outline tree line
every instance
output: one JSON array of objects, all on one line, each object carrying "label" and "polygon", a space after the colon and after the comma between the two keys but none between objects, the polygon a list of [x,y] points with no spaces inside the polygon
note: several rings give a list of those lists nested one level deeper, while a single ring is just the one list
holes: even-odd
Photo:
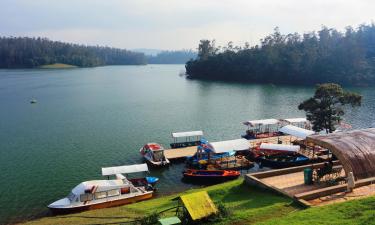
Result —
[{"label": "tree line", "polygon": [[52,41],[48,39],[44,38],[14,37],[0,37],[0,68],[33,68],[49,64],[60,63],[72,65],[80,67],[87,67],[109,65],[135,65],[146,64],[147,62],[146,56],[142,53],[134,52],[127,50],[115,48],[95,46],[90,46],[67,43],[56,41]]},{"label": "tree line", "polygon": [[148,63],[153,64],[184,64],[191,59],[195,59],[197,57],[197,53],[191,50],[181,50],[179,51],[163,51],[154,56],[148,56],[147,59]]},{"label": "tree line", "polygon": [[284,35],[276,27],[273,33],[262,39],[259,45],[251,46],[247,43],[243,46],[235,46],[230,41],[226,47],[215,47],[215,40],[201,40],[198,49],[198,58],[190,60],[186,63],[186,74],[190,78],[220,80],[243,81],[249,82],[264,83],[307,84],[325,83],[332,82],[344,85],[375,85],[375,23],[361,25],[356,28],[347,27],[344,32],[324,27],[317,31],[301,34],[295,33]]}]

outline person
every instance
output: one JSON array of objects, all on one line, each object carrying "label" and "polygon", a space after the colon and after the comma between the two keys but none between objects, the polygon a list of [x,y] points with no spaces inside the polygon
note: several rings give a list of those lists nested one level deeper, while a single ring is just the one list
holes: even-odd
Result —
[{"label": "person", "polygon": [[353,173],[354,172],[349,172],[347,180],[347,192],[352,192],[355,186],[355,179]]}]

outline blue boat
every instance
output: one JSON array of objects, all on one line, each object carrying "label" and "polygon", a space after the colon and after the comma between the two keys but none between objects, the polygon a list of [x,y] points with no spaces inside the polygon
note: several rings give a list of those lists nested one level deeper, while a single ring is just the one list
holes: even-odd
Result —
[{"label": "blue boat", "polygon": [[266,155],[260,156],[256,158],[260,165],[264,167],[277,168],[282,168],[298,166],[304,165],[309,163],[310,161],[311,160],[307,157],[297,153],[293,153],[295,154],[290,154],[270,155]]}]

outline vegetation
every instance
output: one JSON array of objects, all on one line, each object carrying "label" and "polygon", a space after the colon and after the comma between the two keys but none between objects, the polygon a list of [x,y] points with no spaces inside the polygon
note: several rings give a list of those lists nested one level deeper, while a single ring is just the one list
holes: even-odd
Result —
[{"label": "vegetation", "polygon": [[247,43],[243,46],[235,46],[230,41],[226,47],[215,47],[215,41],[201,40],[198,49],[198,58],[186,62],[186,73],[189,78],[221,80],[241,81],[261,83],[309,84],[326,83],[332,82],[347,85],[375,85],[375,23],[368,25],[362,25],[355,29],[347,27],[344,33],[324,27],[317,32],[312,32],[301,35],[297,33],[284,35],[280,33],[279,29],[275,28],[274,33],[261,40],[261,45],[251,46]]},{"label": "vegetation", "polygon": [[[291,199],[266,191],[256,189],[244,186],[242,178],[234,181],[221,184],[200,189],[195,189],[182,193],[161,197],[154,199],[124,206],[84,212],[76,214],[47,217],[32,221],[25,224],[34,225],[59,224],[84,224],[123,223],[137,220],[139,223],[143,221],[149,221],[155,218],[154,212],[160,212],[165,211],[159,216],[162,218],[175,215],[175,208],[178,202],[173,199],[182,194],[198,191],[206,190],[217,206],[221,203],[231,212],[227,217],[221,218],[220,224],[232,224],[234,223],[241,224],[245,222],[250,223],[258,222],[267,220],[273,217],[282,217],[293,211],[301,209],[293,204]],[[138,218],[144,218],[141,220]]]},{"label": "vegetation", "polygon": [[196,52],[194,52],[190,50],[184,50],[180,51],[163,51],[159,53],[155,56],[148,56],[147,61],[151,64],[183,64],[192,59],[195,59],[197,56]]},{"label": "vegetation", "polygon": [[58,63],[71,65],[81,67],[87,67],[107,65],[111,65],[146,64],[146,58],[144,54],[121,49],[107,47],[89,46],[52,41],[44,38],[35,38],[21,37],[17,38],[13,37],[0,37],[0,68],[34,68],[46,65],[54,64]]},{"label": "vegetation", "polygon": [[348,92],[344,91],[340,85],[331,83],[317,85],[316,90],[314,96],[306,100],[299,105],[297,109],[306,111],[307,115],[307,119],[312,122],[313,127],[312,127],[314,131],[318,132],[322,130],[326,130],[326,133],[331,133],[335,130],[336,126],[340,123],[344,114],[343,106],[349,104],[353,107],[361,105],[362,96],[356,93],[352,92]]},{"label": "vegetation", "polygon": [[[292,203],[292,200],[274,193],[257,189],[253,187],[248,187],[242,184],[242,178],[238,180],[196,190],[186,191],[189,193],[197,191],[206,190],[215,203],[222,212],[220,220],[213,220],[212,224],[259,224],[263,225],[270,224],[284,224],[289,225],[312,224],[372,224],[375,217],[374,209],[375,205],[375,197],[349,201],[315,208],[311,208],[304,210],[298,206]],[[174,215],[177,202],[172,200],[183,193],[161,197],[154,199],[120,207],[89,211],[76,214],[48,217],[26,223],[30,225],[65,224],[113,224],[131,222],[142,223],[146,224],[151,221],[155,221],[158,216],[154,212],[164,212],[158,215],[162,218]],[[210,220],[205,222],[210,225]]]}]

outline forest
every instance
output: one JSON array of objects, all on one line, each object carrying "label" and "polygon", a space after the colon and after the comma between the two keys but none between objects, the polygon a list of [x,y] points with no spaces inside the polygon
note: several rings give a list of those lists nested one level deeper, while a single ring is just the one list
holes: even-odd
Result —
[{"label": "forest", "polygon": [[342,32],[323,26],[320,30],[302,34],[294,33],[283,35],[276,26],[273,33],[262,39],[259,45],[251,46],[247,43],[243,46],[234,46],[232,41],[225,47],[215,46],[215,40],[201,40],[198,49],[198,57],[187,62],[185,66],[187,78],[198,79],[221,80],[260,83],[287,84],[311,84],[332,82],[344,85],[366,86],[375,85],[375,23],[361,25],[356,28],[348,27]]},{"label": "forest", "polygon": [[184,64],[191,59],[195,59],[197,57],[197,53],[191,50],[180,50],[178,51],[163,51],[154,56],[148,56],[147,59],[148,63],[153,64]]},{"label": "forest", "polygon": [[146,57],[143,53],[134,52],[122,49],[106,47],[81,45],[54,41],[44,38],[14,37],[0,37],[0,68],[36,68],[45,65],[57,63],[67,64],[82,67],[88,67],[108,65],[140,65],[148,63]]}]

